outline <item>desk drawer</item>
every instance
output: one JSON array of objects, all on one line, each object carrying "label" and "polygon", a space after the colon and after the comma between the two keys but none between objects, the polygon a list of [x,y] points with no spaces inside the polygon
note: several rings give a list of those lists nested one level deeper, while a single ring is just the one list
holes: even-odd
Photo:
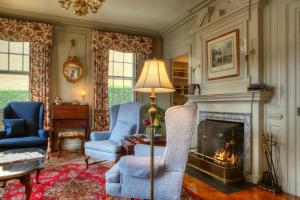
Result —
[{"label": "desk drawer", "polygon": [[53,128],[84,128],[88,127],[88,121],[86,120],[53,120],[52,124]]}]

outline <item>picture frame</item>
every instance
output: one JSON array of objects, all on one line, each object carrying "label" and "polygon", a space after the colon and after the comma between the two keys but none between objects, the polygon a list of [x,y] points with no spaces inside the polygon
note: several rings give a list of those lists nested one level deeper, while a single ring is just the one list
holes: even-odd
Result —
[{"label": "picture frame", "polygon": [[206,74],[208,80],[214,80],[228,78],[238,76],[240,75],[240,63],[239,40],[239,29],[234,30],[226,33],[219,36],[206,41]]}]

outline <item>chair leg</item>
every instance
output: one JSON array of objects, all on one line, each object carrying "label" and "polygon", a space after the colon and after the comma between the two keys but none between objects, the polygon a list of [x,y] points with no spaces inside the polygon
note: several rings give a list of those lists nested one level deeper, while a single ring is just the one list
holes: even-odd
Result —
[{"label": "chair leg", "polygon": [[84,159],[86,166],[86,171],[88,168],[88,161],[90,158],[90,156],[84,155]]},{"label": "chair leg", "polygon": [[59,138],[58,139],[58,157],[62,156],[61,155],[61,145],[62,141],[61,140],[63,139]]}]

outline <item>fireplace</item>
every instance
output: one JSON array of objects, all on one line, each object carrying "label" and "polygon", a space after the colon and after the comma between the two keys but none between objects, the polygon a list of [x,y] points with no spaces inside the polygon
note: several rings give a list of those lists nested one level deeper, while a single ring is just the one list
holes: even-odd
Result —
[{"label": "fireplace", "polygon": [[247,174],[250,169],[250,135],[249,122],[250,116],[246,114],[201,112],[199,116],[200,120],[198,127],[197,138],[197,145],[189,152],[189,165],[221,181],[226,184],[236,182],[242,180],[245,174]]}]

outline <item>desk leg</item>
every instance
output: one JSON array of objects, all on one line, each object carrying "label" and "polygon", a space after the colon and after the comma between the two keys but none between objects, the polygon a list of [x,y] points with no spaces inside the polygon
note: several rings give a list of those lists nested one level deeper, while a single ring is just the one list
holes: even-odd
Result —
[{"label": "desk leg", "polygon": [[31,178],[30,173],[20,178],[20,181],[25,187],[26,200],[29,200],[30,199],[30,195],[32,190],[32,182]]}]

